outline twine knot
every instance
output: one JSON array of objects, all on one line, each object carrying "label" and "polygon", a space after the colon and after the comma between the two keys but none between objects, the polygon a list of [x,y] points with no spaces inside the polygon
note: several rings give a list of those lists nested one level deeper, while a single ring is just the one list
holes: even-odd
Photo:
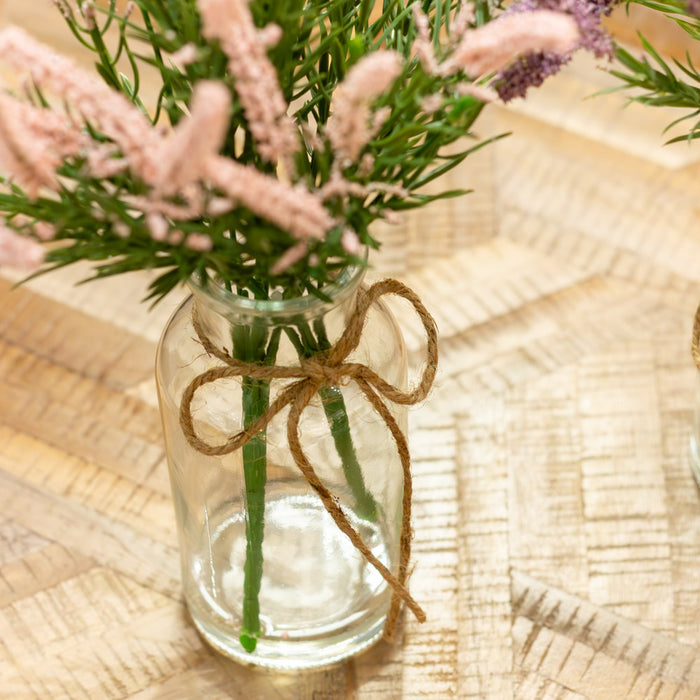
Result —
[{"label": "twine knot", "polygon": [[[211,456],[231,453],[246,444],[272,420],[286,406],[290,407],[287,423],[287,440],[295,463],[309,484],[316,492],[337,526],[393,589],[391,605],[384,627],[384,638],[391,641],[403,601],[421,623],[426,619],[425,613],[408,592],[406,585],[412,537],[411,522],[412,482],[407,440],[384,401],[407,405],[416,404],[427,396],[435,377],[438,357],[437,328],[434,320],[415,293],[397,280],[387,279],[360,290],[355,308],[341,337],[328,351],[300,360],[299,366],[272,366],[235,360],[225,349],[216,348],[203,330],[197,314],[193,311],[193,324],[203,348],[223,363],[196,376],[184,391],[180,406],[180,425],[189,444],[200,453]],[[353,528],[334,495],[321,482],[301,446],[299,427],[301,415],[321,387],[345,384],[353,380],[384,422],[395,441],[402,466],[404,486],[398,574],[394,575],[371,551],[358,532]],[[382,295],[399,295],[411,304],[421,320],[427,338],[427,362],[418,384],[411,392],[405,392],[390,384],[364,364],[345,361],[358,346],[368,310]],[[245,376],[262,380],[282,379],[293,380],[270,405],[266,413],[244,430],[230,437],[222,445],[210,445],[202,440],[194,430],[191,405],[195,392],[205,384],[235,376]]]},{"label": "twine knot", "polygon": [[350,379],[349,365],[343,364],[333,363],[327,358],[322,355],[318,357],[305,358],[300,361],[300,367],[303,374],[318,388],[325,386],[334,386],[348,383]]}]

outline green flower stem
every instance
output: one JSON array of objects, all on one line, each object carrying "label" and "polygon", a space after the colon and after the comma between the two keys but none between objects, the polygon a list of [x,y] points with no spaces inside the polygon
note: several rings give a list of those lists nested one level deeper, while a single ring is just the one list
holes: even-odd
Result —
[{"label": "green flower stem", "polygon": [[337,386],[319,388],[319,393],[337,452],[341,459],[343,471],[347,482],[356,503],[355,513],[362,518],[371,521],[377,521],[377,505],[375,500],[365,483],[360,465],[355,450],[350,429],[347,410],[341,391]]},{"label": "green flower stem", "polygon": [[[266,431],[262,430],[242,448],[242,455],[245,485],[246,515],[246,555],[244,567],[244,582],[242,624],[239,640],[244,649],[249,652],[254,652],[261,634],[259,598],[263,567],[263,547],[265,507],[265,491],[267,479],[267,456]],[[245,361],[261,361],[269,364],[275,361],[279,340],[279,332],[273,332],[267,344],[267,329],[254,325],[250,328],[239,326],[233,328],[233,338],[234,356]],[[243,425],[247,428],[268,411],[270,386],[268,381],[243,376],[242,390]]]},{"label": "green flower stem", "polygon": [[[244,567],[243,619],[239,640],[245,650],[254,652],[261,633],[259,599],[263,567],[263,545],[267,467],[266,430],[262,430],[242,448],[246,506],[246,557]],[[319,393],[335,446],[341,460],[346,480],[356,503],[356,512],[360,517],[374,521],[377,517],[376,501],[366,486],[352,439],[346,404],[339,387],[321,387]],[[234,356],[245,361],[255,361],[273,364],[276,358],[281,329],[274,330],[267,344],[267,330],[255,326],[251,328],[237,327],[233,329]],[[243,428],[248,427],[268,411],[269,406],[270,386],[267,381],[244,377],[242,381]],[[308,357],[330,347],[322,321],[314,323],[315,336],[307,322],[300,322],[295,329],[288,327],[285,331],[301,357]]]},{"label": "green flower stem", "polygon": [[[337,386],[328,387],[324,386],[318,390],[336,450],[341,460],[344,475],[355,501],[357,515],[372,522],[377,519],[377,503],[365,483],[360,464],[356,454],[349,423],[347,408],[341,390]],[[300,357],[308,357],[330,348],[330,344],[322,318],[314,322],[314,333],[305,321],[300,321],[297,325],[298,333],[290,328],[284,329]]]},{"label": "green flower stem", "polygon": [[[246,497],[246,556],[244,568],[244,583],[243,616],[240,643],[249,653],[254,651],[261,632],[259,613],[259,596],[262,578],[263,558],[262,550],[264,527],[265,491],[267,476],[266,432],[262,431],[242,447],[242,452]],[[244,377],[242,383],[244,427],[248,427],[268,410],[269,402],[269,382]]]}]

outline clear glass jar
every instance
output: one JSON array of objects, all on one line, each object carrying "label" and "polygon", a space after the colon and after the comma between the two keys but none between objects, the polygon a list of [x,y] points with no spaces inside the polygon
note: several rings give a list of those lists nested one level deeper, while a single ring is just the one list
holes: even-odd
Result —
[{"label": "clear glass jar", "polygon": [[690,461],[691,471],[699,487],[700,487],[700,307],[699,305],[695,313],[692,332],[691,349],[691,355],[698,371],[696,374],[696,399],[694,417],[690,440]]},{"label": "clear glass jar", "polygon": [[[327,291],[330,302],[311,296],[289,300],[259,301],[237,296],[214,284],[191,284],[192,294],[172,316],[163,333],[157,353],[156,374],[180,544],[184,595],[193,621],[206,640],[219,651],[239,661],[286,670],[323,666],[360,652],[379,638],[391,599],[391,588],[339,529],[296,466],[287,442],[287,409],[274,418],[264,431],[241,449],[221,456],[206,456],[189,445],[178,420],[182,393],[195,377],[223,362],[205,353],[191,322],[195,305],[201,327],[216,347],[225,348],[238,359],[298,366],[300,355],[310,355],[336,341],[353,311],[363,274],[361,269],[349,269]],[[395,574],[398,562],[403,486],[401,463],[390,431],[354,382],[321,389],[303,413],[300,424],[301,442],[306,456],[374,555]],[[192,402],[193,425],[200,438],[211,445],[220,445],[262,413],[288,381],[275,379],[270,382],[245,377],[218,379],[198,389]],[[365,364],[399,389],[406,386],[406,351],[396,322],[381,300],[372,306],[359,345],[348,360]],[[388,406],[402,431],[406,431],[406,407]]]},{"label": "clear glass jar", "polygon": [[690,440],[690,464],[692,473],[699,487],[700,487],[700,371],[698,371],[696,381],[696,403],[694,417],[693,427]]}]

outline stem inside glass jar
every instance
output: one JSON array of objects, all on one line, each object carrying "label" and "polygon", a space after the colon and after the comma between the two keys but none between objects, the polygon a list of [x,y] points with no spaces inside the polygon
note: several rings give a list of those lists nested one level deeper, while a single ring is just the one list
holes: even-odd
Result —
[{"label": "stem inside glass jar", "polygon": [[[242,448],[242,454],[245,483],[246,515],[246,555],[244,571],[244,589],[241,633],[239,639],[245,651],[254,652],[261,633],[259,599],[263,568],[263,537],[265,517],[265,492],[267,473],[266,431],[264,429]],[[260,322],[247,326],[234,326],[232,333],[234,357],[242,361],[273,365],[276,358],[280,335],[283,330],[295,348],[300,358],[308,358],[331,348],[323,318],[314,319],[313,327],[300,316],[292,324],[275,328],[271,331]],[[356,515],[373,523],[377,517],[377,506],[374,498],[366,486],[353,442],[347,410],[341,390],[336,386],[323,386],[319,393],[336,451],[339,455],[346,480],[356,503]],[[268,381],[244,377],[241,384],[244,428],[248,427],[268,411],[269,406],[270,386]]]}]

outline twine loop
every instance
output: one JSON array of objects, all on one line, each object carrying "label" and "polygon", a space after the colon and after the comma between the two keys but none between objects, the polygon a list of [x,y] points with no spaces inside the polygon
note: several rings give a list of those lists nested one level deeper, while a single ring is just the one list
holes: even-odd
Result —
[{"label": "twine loop", "polygon": [[[393,590],[391,605],[384,627],[384,638],[391,642],[403,601],[421,623],[426,619],[425,613],[408,591],[406,585],[412,538],[411,521],[412,481],[410,469],[410,457],[407,440],[385,402],[413,405],[427,397],[434,380],[438,361],[437,328],[435,322],[415,292],[397,280],[385,279],[359,291],[355,310],[339,340],[327,351],[302,360],[298,366],[272,366],[235,360],[225,349],[217,348],[203,330],[197,314],[193,311],[193,325],[204,349],[223,363],[196,376],[184,391],[180,406],[180,425],[189,444],[200,453],[211,456],[229,454],[246,444],[272,420],[286,406],[290,407],[287,422],[287,435],[290,451],[297,467],[317,494],[339,529],[349,537],[355,547],[380,574]],[[334,495],[323,484],[303,451],[299,433],[299,425],[302,414],[320,388],[345,384],[353,380],[368,401],[380,416],[394,439],[401,462],[404,482],[398,575],[394,575],[371,551],[358,532],[353,528]],[[345,361],[359,344],[368,311],[379,298],[389,294],[396,295],[410,302],[421,321],[427,338],[427,362],[417,386],[411,391],[403,391],[390,384],[364,364]],[[247,428],[230,437],[222,445],[211,445],[202,440],[194,430],[191,404],[196,391],[204,385],[226,378],[240,376],[269,381],[273,379],[293,380],[270,405],[266,413]]]}]

